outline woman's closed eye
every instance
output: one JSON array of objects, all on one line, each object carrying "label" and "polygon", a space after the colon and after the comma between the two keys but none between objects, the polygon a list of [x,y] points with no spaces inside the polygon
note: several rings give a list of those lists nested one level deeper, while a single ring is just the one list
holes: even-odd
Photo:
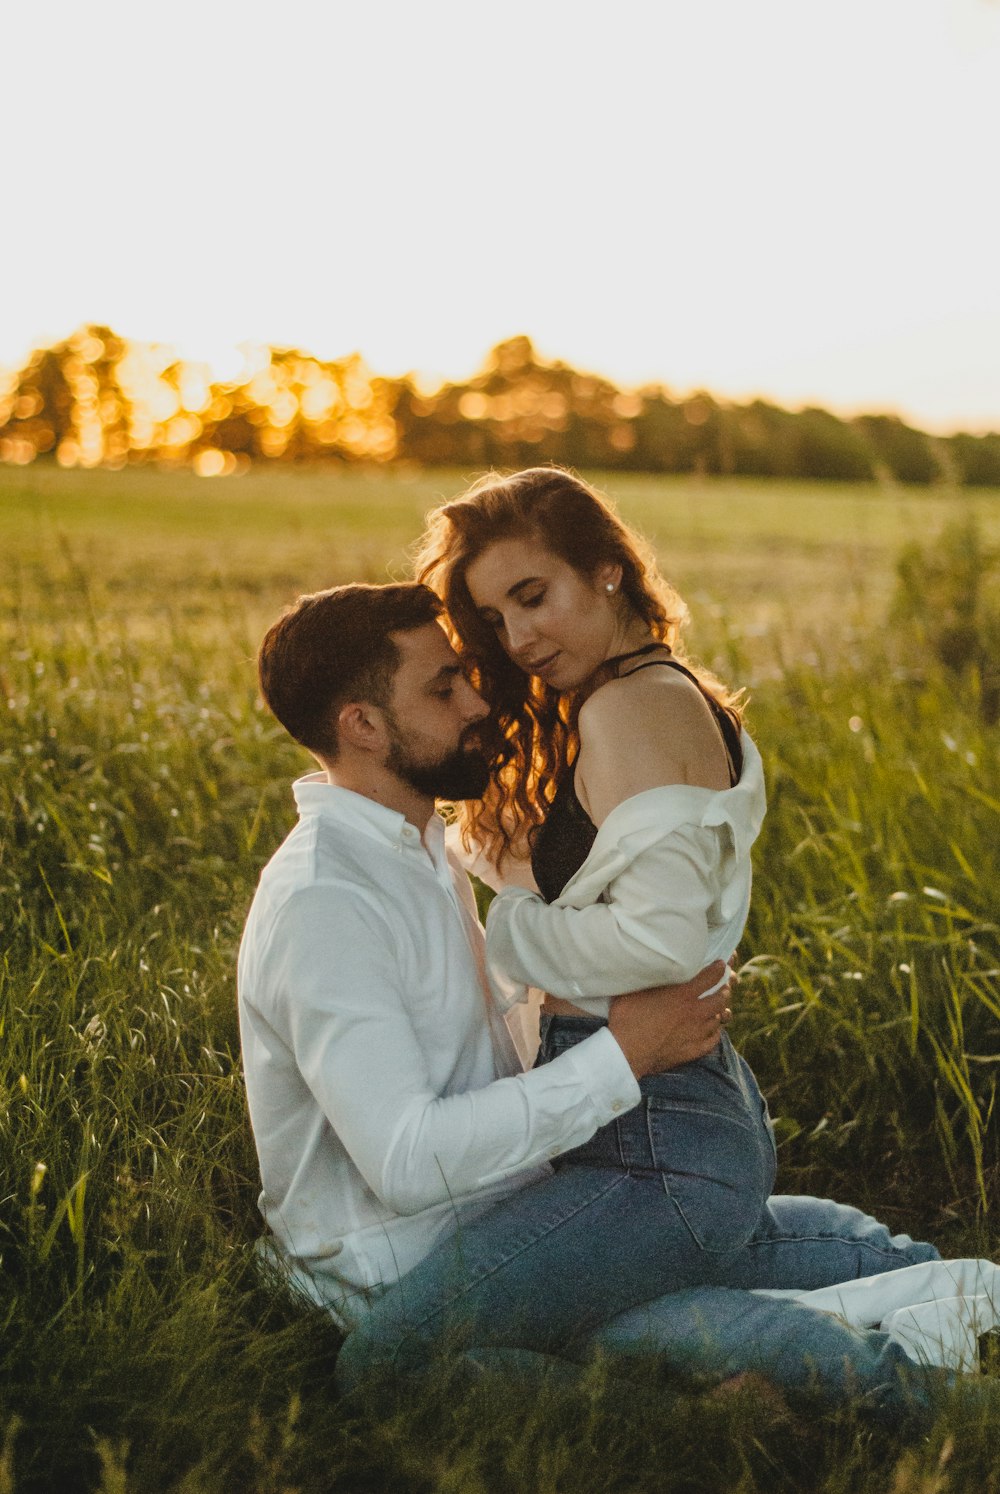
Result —
[{"label": "woman's closed eye", "polygon": [[[499,613],[483,611],[479,614],[481,620],[487,627],[496,632],[501,633],[507,628],[507,620]],[[523,609],[534,609],[540,606],[544,600],[547,591],[543,588],[536,592],[526,595],[519,595],[517,605]]]}]

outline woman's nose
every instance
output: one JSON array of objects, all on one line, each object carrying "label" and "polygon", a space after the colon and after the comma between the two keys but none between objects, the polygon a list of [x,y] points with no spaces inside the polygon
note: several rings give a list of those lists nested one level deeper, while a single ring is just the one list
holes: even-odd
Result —
[{"label": "woman's nose", "polygon": [[523,617],[508,619],[505,626],[505,636],[508,653],[515,656],[523,652],[526,647],[531,645],[534,639],[534,630],[529,618]]}]

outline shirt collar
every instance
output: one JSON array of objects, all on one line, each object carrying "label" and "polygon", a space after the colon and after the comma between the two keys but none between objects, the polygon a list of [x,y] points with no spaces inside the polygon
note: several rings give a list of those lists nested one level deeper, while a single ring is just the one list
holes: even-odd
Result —
[{"label": "shirt collar", "polygon": [[[404,815],[351,790],[330,783],[320,770],[298,779],[293,784],[293,792],[300,817],[317,816],[338,825],[359,831],[396,848],[421,846],[421,832],[408,821]],[[443,856],[444,825],[439,814],[433,813],[424,835],[424,842],[436,860]]]}]

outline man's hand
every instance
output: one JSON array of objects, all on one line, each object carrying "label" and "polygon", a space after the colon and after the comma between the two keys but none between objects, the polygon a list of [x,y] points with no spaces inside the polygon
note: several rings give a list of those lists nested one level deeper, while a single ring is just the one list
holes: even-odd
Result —
[{"label": "man's hand", "polygon": [[661,1072],[705,1056],[717,1046],[724,1025],[732,1015],[728,1003],[733,978],[710,997],[698,999],[724,976],[726,966],[720,959],[685,984],[659,987],[618,997],[612,1002],[608,1027],[621,1048],[637,1079],[649,1073]]}]

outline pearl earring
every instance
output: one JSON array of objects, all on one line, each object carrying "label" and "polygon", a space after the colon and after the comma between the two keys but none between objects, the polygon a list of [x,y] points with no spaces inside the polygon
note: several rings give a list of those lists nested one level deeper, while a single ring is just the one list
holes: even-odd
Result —
[{"label": "pearl earring", "polygon": [[613,594],[616,589],[615,583],[609,581],[606,585],[606,590],[608,594]]}]

